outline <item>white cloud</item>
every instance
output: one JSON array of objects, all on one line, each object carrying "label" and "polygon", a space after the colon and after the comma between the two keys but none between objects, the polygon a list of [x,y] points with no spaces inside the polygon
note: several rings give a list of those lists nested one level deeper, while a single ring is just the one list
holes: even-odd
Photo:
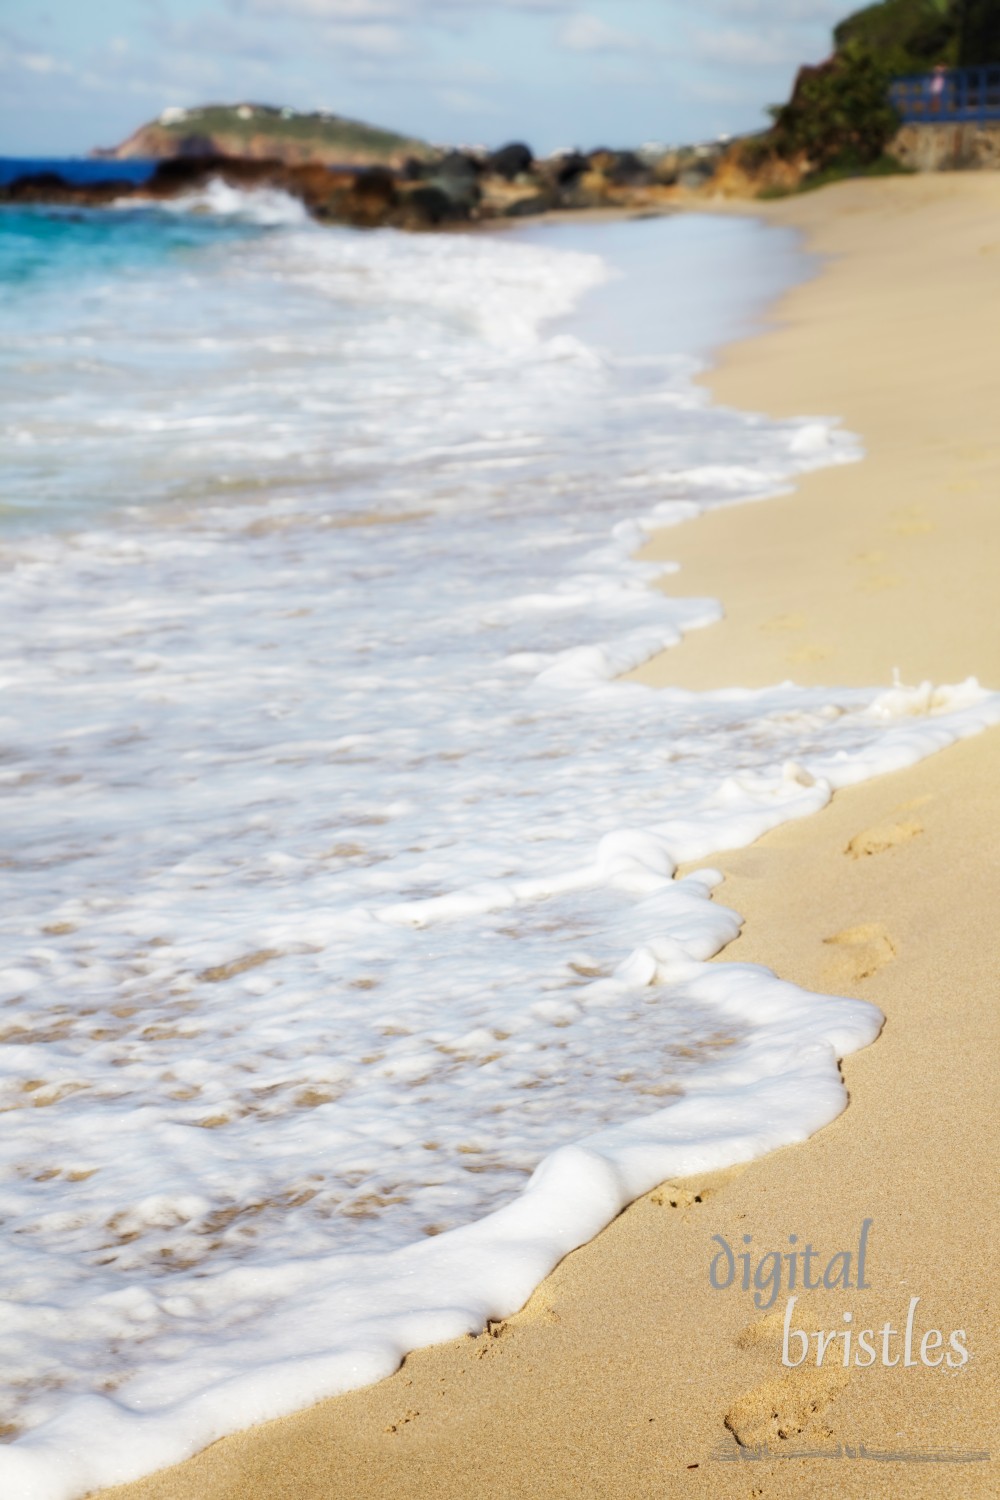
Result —
[{"label": "white cloud", "polygon": [[325,36],[332,46],[359,55],[383,58],[397,57],[406,54],[410,49],[404,32],[397,27],[382,23],[331,26],[326,30]]},{"label": "white cloud", "polygon": [[439,103],[455,114],[474,115],[494,114],[498,112],[496,106],[479,95],[460,89],[451,88],[436,91],[435,96]]},{"label": "white cloud", "polygon": [[235,9],[261,16],[308,20],[360,22],[386,20],[419,23],[440,20],[467,20],[470,14],[499,10],[535,13],[560,13],[571,9],[579,0],[229,0]]},{"label": "white cloud", "polygon": [[569,18],[560,29],[557,38],[560,45],[567,50],[579,52],[636,51],[643,45],[639,39],[610,25],[598,17],[580,12]]},{"label": "white cloud", "polygon": [[814,26],[832,26],[849,12],[844,0],[709,0],[705,8],[732,17],[763,18],[769,25],[800,24]]},{"label": "white cloud", "polygon": [[39,74],[60,74],[69,75],[74,74],[76,70],[71,66],[48,54],[40,53],[23,53],[15,56],[14,61],[27,71]]},{"label": "white cloud", "polygon": [[724,66],[759,68],[781,67],[801,59],[801,51],[787,35],[777,36],[772,32],[749,31],[733,27],[719,30],[697,32],[693,38],[692,53],[700,60]]},{"label": "white cloud", "polygon": [[242,8],[259,15],[341,22],[373,22],[395,19],[410,15],[416,10],[411,0],[244,0]]}]

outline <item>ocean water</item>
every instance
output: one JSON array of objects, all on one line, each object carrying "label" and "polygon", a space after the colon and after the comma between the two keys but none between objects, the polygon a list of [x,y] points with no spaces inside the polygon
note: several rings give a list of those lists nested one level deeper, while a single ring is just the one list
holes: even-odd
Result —
[{"label": "ocean water", "polygon": [[148,180],[158,165],[158,161],[139,159],[113,160],[86,158],[29,158],[0,156],[0,186],[4,186],[22,177],[54,172],[68,182],[82,184],[113,180],[140,184]]},{"label": "ocean water", "polygon": [[[743,1160],[813,1133],[845,1106],[836,1059],[877,1037],[882,1017],[864,1002],[809,994],[757,967],[708,963],[740,925],[713,897],[712,854],[821,807],[836,788],[909,763],[1000,718],[1000,704],[976,685],[658,693],[617,677],[722,614],[719,601],[687,597],[682,578],[633,559],[648,529],[786,489],[806,467],[856,461],[861,445],[826,413],[781,423],[712,406],[692,378],[713,346],[759,321],[768,298],[809,269],[789,236],[755,224],[693,216],[595,228],[413,237],[316,228],[280,194],[240,195],[219,186],[165,208],[0,214],[2,450],[0,767],[5,831],[0,877],[0,1215],[4,1219],[0,1492],[30,1500],[65,1500],[179,1459],[224,1433],[388,1374],[406,1352],[514,1311],[557,1260],[663,1178]],[[705,861],[700,874],[674,879],[681,861]]]}]

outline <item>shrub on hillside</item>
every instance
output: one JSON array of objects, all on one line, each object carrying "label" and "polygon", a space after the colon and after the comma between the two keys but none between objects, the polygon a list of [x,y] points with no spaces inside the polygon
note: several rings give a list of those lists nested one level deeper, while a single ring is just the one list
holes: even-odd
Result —
[{"label": "shrub on hillside", "polygon": [[957,62],[964,67],[1000,63],[1000,7],[995,0],[960,0],[960,32]]},{"label": "shrub on hillside", "polygon": [[889,100],[888,91],[892,75],[883,64],[860,46],[851,44],[820,66],[801,68],[789,103],[772,110],[774,125],[769,138],[774,149],[782,158],[807,157],[812,170],[864,168],[878,160],[899,125],[899,117]]},{"label": "shrub on hillside", "polygon": [[[892,76],[920,72],[938,64],[956,65],[959,55],[959,34],[963,0],[882,0],[847,17],[834,28],[834,41],[838,53],[851,49],[862,51],[879,60]],[[992,9],[996,0],[985,0]]]}]

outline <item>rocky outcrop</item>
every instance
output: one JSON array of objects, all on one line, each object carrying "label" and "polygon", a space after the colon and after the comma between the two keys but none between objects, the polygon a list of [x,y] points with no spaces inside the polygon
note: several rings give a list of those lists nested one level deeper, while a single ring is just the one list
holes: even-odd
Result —
[{"label": "rocky outcrop", "polygon": [[802,177],[803,164],[784,162],[752,150],[752,143],[738,142],[730,146],[712,145],[640,153],[602,149],[589,153],[571,152],[536,160],[525,146],[513,145],[493,154],[454,150],[429,161],[408,157],[397,170],[380,165],[358,168],[224,155],[179,155],[161,161],[148,180],[139,186],[121,179],[85,184],[69,183],[52,172],[22,177],[0,190],[0,201],[102,206],[114,200],[157,201],[197,191],[216,180],[240,189],[268,188],[290,193],[321,221],[367,228],[383,225],[419,230],[501,218],[523,218],[554,210],[615,209],[640,212],[660,211],[709,196],[755,196],[766,190],[792,191]]},{"label": "rocky outcrop", "polygon": [[50,171],[24,174],[0,188],[0,202],[31,204],[53,204],[102,206],[132,192],[132,185],[126,181],[111,179],[91,182],[85,185],[68,183],[60,174]]},{"label": "rocky outcrop", "polygon": [[984,169],[1000,169],[1000,121],[993,122],[948,124],[924,123],[903,125],[886,150],[902,167],[918,171],[938,171]]},{"label": "rocky outcrop", "polygon": [[215,181],[245,190],[270,188],[299,199],[315,219],[370,229],[386,224],[405,229],[428,229],[469,220],[474,199],[468,182],[473,181],[478,196],[478,177],[452,169],[434,180],[422,181],[378,165],[359,168],[331,168],[315,161],[300,165],[236,156],[176,156],[161,162],[148,180],[138,184],[119,179],[75,184],[54,172],[33,172],[0,188],[0,201],[102,207],[111,202],[157,202],[197,192]]},{"label": "rocky outcrop", "polygon": [[480,180],[484,173],[484,165],[476,156],[458,151],[450,151],[435,163],[426,165],[418,176],[425,186],[437,191],[447,203],[455,217],[472,218],[482,201],[482,192]]},{"label": "rocky outcrop", "polygon": [[514,142],[492,153],[486,160],[486,171],[509,181],[513,181],[519,176],[530,172],[534,163],[533,154],[528,146],[520,142]]},{"label": "rocky outcrop", "polygon": [[540,161],[518,142],[493,153],[467,150],[440,152],[430,160],[409,156],[396,168],[381,165],[360,167],[199,152],[173,155],[159,162],[149,179],[139,185],[120,179],[84,184],[68,182],[52,172],[21,177],[0,190],[0,200],[101,206],[111,201],[130,200],[137,204],[176,197],[203,189],[215,179],[240,189],[271,188],[291,194],[318,220],[367,228],[383,225],[419,230],[506,217],[521,218],[556,209],[619,209],[640,212],[656,211],[717,191],[754,192],[749,175],[730,167],[723,188],[719,187],[727,153],[720,145],[638,152],[603,149],[588,153],[568,152]]},{"label": "rocky outcrop", "polygon": [[710,177],[699,186],[692,184],[695,191],[709,192],[714,196],[737,199],[781,196],[797,191],[813,169],[813,165],[803,152],[786,157],[770,149],[764,137],[734,140],[713,165]]}]

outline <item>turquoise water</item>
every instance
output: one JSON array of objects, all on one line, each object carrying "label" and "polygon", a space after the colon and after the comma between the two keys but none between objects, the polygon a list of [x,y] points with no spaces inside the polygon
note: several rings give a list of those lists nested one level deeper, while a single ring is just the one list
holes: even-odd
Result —
[{"label": "turquoise water", "polygon": [[71,293],[96,278],[177,264],[190,252],[262,233],[261,226],[207,215],[171,215],[152,208],[90,209],[71,207],[6,207],[0,208],[0,297],[12,286],[23,290],[30,283],[34,291],[52,285]]},{"label": "turquoise water", "polygon": [[[429,238],[316,227],[294,200],[273,191],[244,194],[217,184],[170,202],[114,209],[0,206],[0,519],[6,530],[72,525],[125,505],[214,504],[220,496],[270,492],[333,497],[339,510],[396,509],[400,475],[460,427],[472,436],[511,392],[507,379],[525,355],[532,370],[539,322],[587,344],[592,361],[623,356],[640,361],[618,372],[630,391],[661,385],[664,359],[688,365],[729,337],[748,331],[768,298],[804,272],[794,236],[755,224],[692,216],[591,230],[548,226],[517,234]],[[604,436],[630,446],[624,432],[603,433],[611,408],[599,409],[578,428],[581,409],[568,405],[545,441],[574,450],[590,428],[594,473],[606,464]],[[715,419],[675,414],[657,435],[666,452],[696,423],[707,452],[726,444]],[[476,369],[472,387],[456,391],[451,367]],[[474,503],[478,474],[465,475],[467,502]]]},{"label": "turquoise water", "polygon": [[[260,318],[243,306],[244,289],[232,273],[232,258],[275,232],[271,219],[309,234],[298,205],[274,194],[222,203],[227,212],[211,213],[211,194],[180,201],[176,209],[151,205],[101,209],[56,206],[0,207],[0,448],[0,520],[6,529],[72,524],[109,507],[168,498],[189,487],[190,469],[203,472],[169,442],[147,442],[159,417],[163,433],[191,402],[201,409],[187,413],[195,422],[245,353],[229,334],[271,324],[269,311]],[[203,477],[211,485],[214,468],[208,463]],[[231,361],[218,353],[223,342],[231,355]]]}]

